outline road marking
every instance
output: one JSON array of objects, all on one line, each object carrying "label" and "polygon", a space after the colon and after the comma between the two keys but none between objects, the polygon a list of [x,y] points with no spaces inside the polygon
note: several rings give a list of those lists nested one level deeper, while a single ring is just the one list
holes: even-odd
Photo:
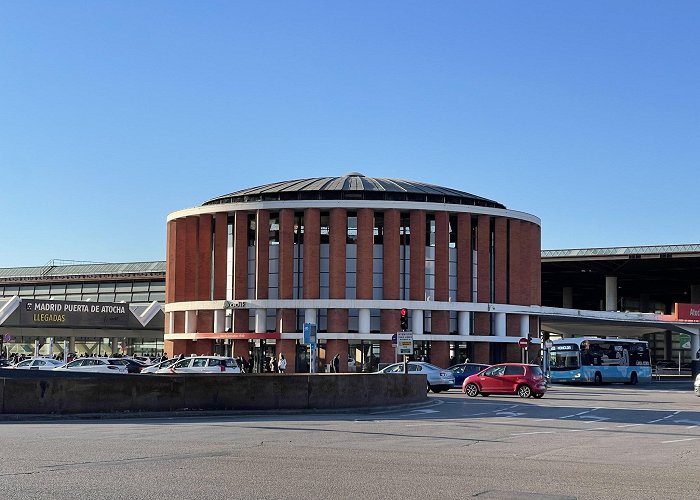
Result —
[{"label": "road marking", "polygon": [[661,444],[665,444],[672,443],[690,441],[700,439],[700,438],[696,437],[692,437],[694,438],[688,438],[673,440],[666,441],[662,441]]},{"label": "road marking", "polygon": [[516,417],[520,416],[525,415],[525,413],[515,412],[496,412],[496,416]]},{"label": "road marking", "polygon": [[420,413],[422,414],[439,413],[439,411],[438,410],[426,409],[416,409],[411,411],[412,414]]},{"label": "road marking", "polygon": [[555,432],[553,431],[532,431],[534,432],[516,433],[511,434],[511,436],[522,436],[526,435],[543,434],[551,434]]},{"label": "road marking", "polygon": [[700,422],[692,420],[682,419],[680,420],[674,420],[674,423],[678,423],[681,424],[686,423],[684,424],[689,424],[693,427],[700,425]]},{"label": "road marking", "polygon": [[672,414],[662,418],[647,422],[648,423],[650,424],[660,422],[668,419],[680,413],[680,411],[677,411]]},{"label": "road marking", "polygon": [[642,424],[639,423],[635,424],[629,424],[616,426],[619,428],[624,428],[637,426],[644,425]]}]

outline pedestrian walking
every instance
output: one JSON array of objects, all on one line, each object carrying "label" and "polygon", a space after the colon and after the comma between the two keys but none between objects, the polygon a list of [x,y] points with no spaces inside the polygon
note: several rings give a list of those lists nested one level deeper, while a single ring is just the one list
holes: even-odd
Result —
[{"label": "pedestrian walking", "polygon": [[333,373],[340,373],[340,355],[336,354],[332,361],[332,365]]},{"label": "pedestrian walking", "polygon": [[276,358],[273,356],[270,357],[269,368],[271,373],[276,373],[277,371],[277,365]]},{"label": "pedestrian walking", "polygon": [[279,373],[285,374],[284,373],[286,372],[287,364],[287,360],[286,360],[284,355],[280,353],[280,358],[278,363],[278,367]]}]

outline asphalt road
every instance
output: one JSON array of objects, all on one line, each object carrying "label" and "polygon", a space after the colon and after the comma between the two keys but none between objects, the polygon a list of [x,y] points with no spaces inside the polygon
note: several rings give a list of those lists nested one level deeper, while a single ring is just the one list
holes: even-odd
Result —
[{"label": "asphalt road", "polygon": [[685,382],[655,383],[649,386],[555,386],[540,400],[503,396],[469,398],[456,391],[430,396],[427,405],[380,411],[325,414],[242,414],[234,415],[86,420],[80,419],[0,423],[0,498],[12,499],[178,498],[183,499],[332,498],[394,499],[470,497],[496,499],[696,499],[700,497],[700,401]]}]

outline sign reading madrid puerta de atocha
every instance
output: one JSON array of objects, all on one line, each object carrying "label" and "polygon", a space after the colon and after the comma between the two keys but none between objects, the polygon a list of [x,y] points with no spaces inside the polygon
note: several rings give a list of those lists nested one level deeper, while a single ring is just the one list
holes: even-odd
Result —
[{"label": "sign reading madrid puerta de atocha", "polygon": [[128,304],[116,303],[104,303],[68,301],[34,300],[23,300],[21,305],[20,320],[23,326],[60,327],[98,327],[127,328],[129,315]]}]

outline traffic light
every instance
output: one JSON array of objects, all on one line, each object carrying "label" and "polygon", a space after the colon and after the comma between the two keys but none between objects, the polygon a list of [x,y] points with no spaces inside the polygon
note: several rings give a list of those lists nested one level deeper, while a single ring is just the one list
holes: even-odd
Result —
[{"label": "traffic light", "polygon": [[400,310],[400,325],[401,331],[407,331],[408,329],[408,311],[405,307]]}]

